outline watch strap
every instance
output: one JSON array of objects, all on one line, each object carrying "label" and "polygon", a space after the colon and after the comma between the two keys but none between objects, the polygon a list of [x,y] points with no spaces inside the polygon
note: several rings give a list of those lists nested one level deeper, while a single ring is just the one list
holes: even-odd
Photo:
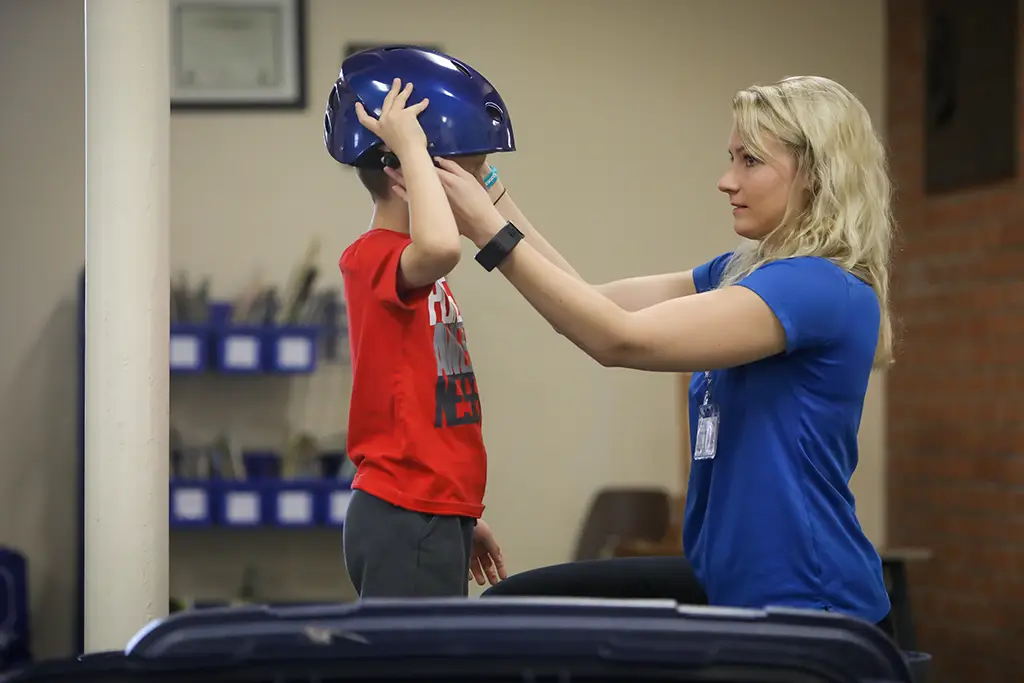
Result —
[{"label": "watch strap", "polygon": [[523,238],[523,234],[512,222],[508,222],[477,252],[475,259],[489,272],[495,269],[508,255]]}]

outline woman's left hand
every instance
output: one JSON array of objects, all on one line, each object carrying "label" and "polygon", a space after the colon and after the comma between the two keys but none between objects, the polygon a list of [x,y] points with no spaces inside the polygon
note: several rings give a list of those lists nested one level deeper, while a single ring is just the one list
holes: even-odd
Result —
[{"label": "woman's left hand", "polygon": [[[464,169],[454,161],[438,157],[435,161],[438,167],[436,170],[456,219],[460,233],[480,246],[485,243],[505,225],[506,221],[494,206],[490,197],[481,180],[474,174]],[[404,199],[405,189],[404,178],[400,170],[385,168],[385,172],[395,183],[395,189]]]},{"label": "woman's left hand", "polygon": [[437,158],[438,167],[437,171],[459,225],[460,232],[476,243],[486,242],[504,226],[506,221],[494,206],[488,193],[477,177],[452,160]]}]

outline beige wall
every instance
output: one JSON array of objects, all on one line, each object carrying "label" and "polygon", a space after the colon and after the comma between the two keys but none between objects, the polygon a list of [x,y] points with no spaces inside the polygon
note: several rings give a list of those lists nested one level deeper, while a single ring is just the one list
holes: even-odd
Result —
[{"label": "beige wall", "polygon": [[[337,256],[368,222],[367,200],[354,178],[331,161],[321,146],[322,99],[335,77],[345,44],[351,40],[432,42],[477,66],[498,86],[511,109],[520,151],[494,160],[522,208],[585,276],[593,280],[690,267],[734,245],[726,204],[714,188],[725,161],[729,97],[737,87],[801,72],[836,77],[861,96],[877,121],[884,111],[883,1],[757,0],[527,0],[491,5],[472,0],[380,0],[370,3],[312,0],[309,49],[311,105],[304,113],[174,115],[172,121],[172,268],[212,276],[216,295],[231,296],[259,269],[281,283],[314,234],[324,238],[323,269],[335,279]],[[45,655],[69,648],[74,580],[75,406],[74,287],[84,250],[82,2],[78,0],[0,0],[0,327],[0,541],[29,553],[37,649]],[[680,480],[674,377],[600,368],[550,330],[499,276],[488,276],[469,259],[450,278],[465,315],[484,401],[491,468],[487,517],[500,537],[513,571],[567,559],[587,500],[600,486],[617,483],[676,484]],[[259,590],[264,597],[344,597],[336,534],[217,534],[175,535],[172,541],[172,584],[176,593],[200,597],[232,592],[246,562],[259,558]],[[172,386],[172,419],[192,436],[207,437],[224,424],[247,443],[277,440],[289,425],[328,435],[344,429],[348,377],[343,368],[306,380],[253,386],[201,379]],[[882,378],[875,378],[864,419],[862,466],[854,482],[862,521],[876,543],[884,541]]]}]

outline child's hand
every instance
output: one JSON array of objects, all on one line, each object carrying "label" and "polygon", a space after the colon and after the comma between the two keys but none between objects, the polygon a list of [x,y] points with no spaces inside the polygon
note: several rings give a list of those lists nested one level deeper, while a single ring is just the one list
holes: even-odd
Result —
[{"label": "child's hand", "polygon": [[482,587],[488,583],[494,585],[507,578],[507,572],[501,550],[488,525],[479,519],[474,531],[470,562],[470,571],[469,580],[474,580]]},{"label": "child's hand", "polygon": [[413,89],[413,83],[408,83],[403,89],[399,78],[395,78],[390,90],[383,103],[380,115],[377,119],[368,114],[360,101],[355,104],[356,113],[359,121],[362,125],[381,139],[400,160],[405,155],[418,149],[426,149],[427,143],[426,136],[418,120],[418,115],[425,110],[429,103],[427,99],[409,107],[404,106]]}]

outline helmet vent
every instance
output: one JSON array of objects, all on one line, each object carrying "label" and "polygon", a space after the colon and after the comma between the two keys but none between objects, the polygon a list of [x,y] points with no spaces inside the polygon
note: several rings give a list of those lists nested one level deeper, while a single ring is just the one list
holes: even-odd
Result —
[{"label": "helmet vent", "polygon": [[451,59],[451,61],[458,70],[464,75],[468,78],[472,78],[472,74],[466,65],[455,59]]},{"label": "helmet vent", "polygon": [[499,106],[492,102],[485,103],[485,109],[495,122],[502,122],[504,118],[504,114]]}]

